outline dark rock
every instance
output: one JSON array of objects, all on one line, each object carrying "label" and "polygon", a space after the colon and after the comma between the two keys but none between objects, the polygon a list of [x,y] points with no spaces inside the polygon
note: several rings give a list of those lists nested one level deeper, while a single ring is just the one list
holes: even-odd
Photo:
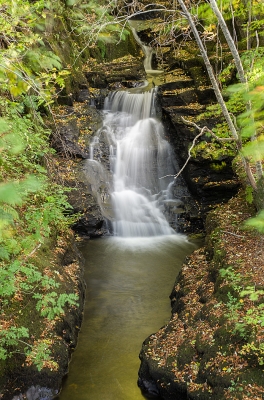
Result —
[{"label": "dark rock", "polygon": [[148,398],[155,398],[159,397],[159,391],[155,382],[151,380],[149,382],[148,380],[139,378],[138,381],[138,385],[141,389],[143,393]]},{"label": "dark rock", "polygon": [[[50,389],[49,388],[41,387],[38,385],[36,386],[32,386],[27,390],[25,395],[27,400],[48,400],[53,399],[57,392]],[[12,400],[22,400],[26,398],[21,394],[17,396],[14,396]]]},{"label": "dark rock", "polygon": [[[175,79],[175,87],[173,82],[168,82],[160,86],[159,96],[162,110],[162,118],[166,131],[168,139],[174,149],[176,159],[180,168],[184,166],[188,156],[188,150],[193,140],[198,133],[195,129],[185,124],[182,119],[183,115],[187,120],[189,116],[193,116],[191,121],[205,111],[205,104],[211,104],[214,100],[214,94],[212,90],[208,85],[206,74],[202,74],[201,67],[192,65],[192,68],[185,71],[181,70],[178,65],[173,76],[170,69],[170,79]],[[240,185],[238,179],[232,169],[233,156],[227,156],[215,160],[199,156],[195,158],[192,156],[182,173],[182,176],[188,188],[192,201],[197,203],[196,212],[192,212],[194,218],[189,218],[189,222],[182,215],[183,221],[183,230],[188,233],[188,226],[203,226],[206,216],[210,209],[218,204],[231,198],[237,191]],[[215,126],[217,122],[217,118],[212,118],[205,121],[199,121],[200,127],[205,125],[210,129]],[[181,85],[186,81],[186,90],[178,90],[177,85],[177,73],[179,78],[186,75],[186,80],[180,79]],[[204,136],[199,140],[210,141],[211,139]],[[190,89],[190,82],[194,82],[195,86]],[[189,72],[191,79],[187,79]],[[206,87],[200,86],[202,82]]]},{"label": "dark rock", "polygon": [[[81,149],[77,142],[79,137],[79,129],[77,123],[77,118],[73,118],[62,122],[57,125],[57,130],[53,134],[51,140],[51,144],[54,149],[61,155],[65,157],[69,157],[88,158],[89,154]],[[72,110],[72,115],[74,112]]]},{"label": "dark rock", "polygon": [[76,101],[79,102],[85,103],[85,102],[89,103],[91,99],[91,95],[88,89],[83,89],[79,90],[79,92],[77,96]]}]

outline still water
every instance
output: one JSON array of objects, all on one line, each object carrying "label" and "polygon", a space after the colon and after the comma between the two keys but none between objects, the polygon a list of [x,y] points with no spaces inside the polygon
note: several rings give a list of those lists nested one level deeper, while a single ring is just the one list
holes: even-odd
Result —
[{"label": "still water", "polygon": [[144,398],[137,384],[137,377],[140,361],[138,357],[142,343],[149,335],[155,332],[162,326],[167,323],[170,317],[170,303],[169,296],[175,279],[187,254],[193,251],[195,246],[188,241],[185,236],[174,235],[146,238],[130,238],[110,237],[87,241],[80,248],[86,260],[85,271],[85,277],[87,285],[86,300],[83,324],[79,336],[78,345],[73,355],[68,376],[58,400],[139,400]]}]

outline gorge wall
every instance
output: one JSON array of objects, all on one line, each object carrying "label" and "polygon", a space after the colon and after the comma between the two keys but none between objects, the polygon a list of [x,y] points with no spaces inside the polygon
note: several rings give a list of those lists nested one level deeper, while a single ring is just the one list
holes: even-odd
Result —
[{"label": "gorge wall", "polygon": [[[74,172],[65,176],[65,183],[76,189],[69,195],[70,202],[73,206],[75,212],[81,212],[82,215],[73,227],[83,235],[94,237],[102,235],[105,231],[104,221],[83,172],[84,161],[89,155],[89,145],[92,138],[102,123],[101,112],[105,96],[111,91],[118,89],[124,89],[142,84],[147,77],[143,65],[144,56],[139,47],[135,57],[135,51],[122,57],[101,63],[91,59],[84,70],[86,85],[82,84],[76,97],[72,104],[61,108],[58,123],[58,134],[54,135],[52,143],[58,153],[69,159],[73,167]],[[183,52],[173,53],[170,49],[164,50],[163,58],[163,65],[164,73],[160,79],[157,103],[159,116],[165,127],[166,137],[173,147],[179,168],[183,167],[188,157],[188,150],[198,132],[194,127],[188,125],[183,118],[201,126],[214,127],[219,121],[219,117],[212,116],[206,116],[207,107],[215,103],[214,95],[201,62],[190,42],[191,52],[184,50],[184,60]],[[227,154],[219,148],[215,151],[215,140],[205,135],[199,139],[202,144],[197,153],[193,154],[174,186],[174,194],[181,198],[185,206],[184,212],[180,215],[178,229],[182,232],[188,233],[202,231],[206,215],[210,209],[232,197],[238,191],[239,181],[232,169],[233,152],[231,148]],[[65,164],[62,158],[61,164],[62,174]]]},{"label": "gorge wall", "polygon": [[[199,139],[200,146],[192,156],[173,189],[181,195],[185,208],[180,217],[179,230],[188,234],[206,231],[206,246],[199,249],[186,261],[171,293],[172,317],[170,323],[151,336],[144,342],[140,355],[141,363],[138,383],[144,393],[150,396],[160,396],[165,400],[182,399],[193,399],[252,398],[261,399],[263,394],[263,370],[254,355],[243,356],[243,341],[228,318],[228,310],[221,302],[230,300],[230,284],[221,277],[220,269],[228,267],[231,258],[240,255],[240,259],[247,259],[246,254],[254,246],[254,254],[260,261],[263,254],[260,242],[250,233],[241,232],[242,223],[255,212],[244,203],[243,194],[236,196],[241,184],[232,167],[234,155],[232,147],[227,151],[222,151],[220,146],[215,146],[213,138],[204,136]],[[76,185],[77,189],[70,199],[74,209],[83,213],[75,227],[81,234],[91,237],[101,236],[106,232],[102,216],[82,173],[82,160],[86,158],[90,139],[100,125],[100,109],[104,98],[109,91],[133,87],[146,78],[142,63],[143,57],[139,50],[139,55],[131,54],[99,65],[95,62],[86,73],[87,87],[82,87],[71,109],[75,119],[75,134],[70,135],[70,143],[65,135],[63,139],[70,148],[78,148],[73,155],[73,164],[77,174],[69,185]],[[173,146],[179,167],[183,167],[188,156],[188,149],[199,132],[185,120],[203,127],[213,128],[219,123],[219,117],[207,112],[208,107],[215,103],[215,99],[197,50],[190,41],[182,51],[174,52],[169,49],[164,49],[163,64],[164,73],[159,84],[158,106],[160,117],[165,125],[167,138]],[[252,263],[248,261],[240,263],[246,271],[250,274]],[[72,146],[72,139],[75,135],[77,147]],[[258,285],[262,286],[261,278],[258,274]],[[242,392],[247,397],[239,397]],[[87,122],[82,125],[82,119]]]},{"label": "gorge wall", "polygon": [[[88,184],[83,169],[84,160],[89,157],[89,145],[93,136],[102,123],[101,111],[104,99],[109,92],[117,89],[134,87],[147,78],[143,65],[143,54],[131,35],[122,46],[107,45],[105,57],[102,57],[98,49],[83,52],[82,57],[78,62],[81,70],[71,77],[65,89],[60,93],[56,110],[55,126],[53,121],[48,122],[53,132],[51,144],[57,152],[55,156],[58,180],[68,187],[73,189],[67,196],[73,208],[72,213],[79,216],[73,227],[74,231],[85,237],[93,238],[104,235],[107,231],[101,211],[90,184]],[[164,49],[162,64],[164,73],[160,82],[157,103],[160,117],[165,125],[167,137],[174,149],[179,168],[182,168],[188,156],[188,150],[197,133],[196,129],[183,122],[182,117],[203,126],[214,127],[218,119],[211,116],[206,118],[205,113],[208,106],[214,103],[215,99],[197,50],[190,41],[183,50],[175,51],[169,48]],[[239,181],[232,169],[233,154],[227,155],[211,150],[212,139],[205,136],[199,139],[205,143],[190,160],[177,182],[174,189],[183,201],[184,209],[180,216],[178,229],[186,234],[203,232],[206,218],[210,210],[235,195],[240,185]],[[57,325],[58,338],[54,352],[61,361],[61,370],[41,373],[27,369],[9,371],[8,391],[4,400],[9,400],[16,381],[24,382],[22,389],[26,391],[33,381],[37,386],[29,396],[38,399],[52,397],[60,387],[63,376],[67,373],[67,368],[72,349],[76,346],[79,326],[82,318],[81,311],[85,288],[79,268],[72,285],[77,287],[81,295],[80,309],[66,315],[65,321]],[[149,385],[157,393],[169,399],[181,392],[186,399],[186,380],[176,384],[176,391],[167,390],[169,386],[173,388],[174,376],[166,369],[161,369],[156,359],[152,360],[148,357],[149,339],[144,345],[141,353],[142,365],[140,373],[140,384],[145,391]],[[66,31],[67,42],[54,41],[53,46],[67,65],[71,58],[71,49],[74,45]],[[184,268],[172,296],[174,312],[178,311],[179,304],[186,290]],[[189,343],[179,354],[181,366],[190,365],[195,354]],[[76,260],[81,265],[80,257],[75,249],[68,258],[67,251],[59,262],[63,271]],[[185,322],[181,322],[164,330],[162,340],[166,347],[169,343],[171,330],[177,331],[186,329]],[[202,305],[209,299],[201,294],[206,289],[209,297],[212,290],[212,281],[200,281],[199,291]],[[50,387],[55,389],[51,392],[38,392],[38,387]],[[199,395],[205,386],[207,375],[199,385]],[[52,33],[65,33],[60,25]],[[194,272],[190,279],[196,280],[198,276]],[[204,255],[198,255],[203,262]],[[22,395],[18,394],[15,398],[19,399]],[[142,37],[149,36],[141,32]],[[189,329],[198,329],[194,325]]]}]

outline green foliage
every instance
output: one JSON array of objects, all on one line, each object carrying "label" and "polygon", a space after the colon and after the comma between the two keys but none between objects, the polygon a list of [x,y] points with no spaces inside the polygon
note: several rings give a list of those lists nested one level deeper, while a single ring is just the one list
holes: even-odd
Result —
[{"label": "green foliage", "polygon": [[253,188],[251,186],[247,186],[245,190],[246,200],[249,204],[252,204],[254,199],[253,196]]},{"label": "green foliage", "polygon": [[[243,53],[242,59],[248,80],[248,84],[238,84],[228,87],[227,92],[230,93],[229,106],[229,110],[233,113],[237,115],[237,122],[243,142],[242,154],[249,162],[254,163],[263,164],[264,156],[264,93],[263,89],[264,69],[264,63],[263,59],[264,51],[264,47],[260,47]],[[264,231],[263,212],[260,212],[256,217],[249,220],[245,226],[257,228],[262,234]],[[254,200],[254,192],[247,190],[246,194],[248,202],[252,203]],[[257,180],[259,180],[259,186],[261,190],[261,174],[259,166],[258,171]],[[230,103],[236,106],[230,108]],[[240,106],[244,104],[244,111]]]},{"label": "green foliage", "polygon": [[245,222],[245,226],[248,227],[253,228],[260,232],[262,234],[264,234],[264,210],[261,210],[256,216],[251,218]]},{"label": "green foliage", "polygon": [[[233,333],[239,335],[246,343],[241,346],[239,353],[245,357],[255,359],[259,365],[264,365],[264,345],[257,340],[257,333],[264,325],[264,305],[263,301],[264,291],[263,289],[258,289],[253,285],[249,285],[244,289],[242,291],[242,283],[245,279],[230,266],[226,269],[220,269],[220,276],[225,280],[227,284],[231,285],[233,292],[227,292],[227,300],[225,304],[228,310],[227,316],[234,325]],[[251,307],[248,308],[245,314],[240,315],[240,310],[243,310],[244,299],[251,301]]]},{"label": "green foliage", "polygon": [[248,358],[256,358],[259,365],[262,366],[264,365],[264,345],[263,343],[259,343],[254,342],[250,343],[247,343],[247,344],[243,346],[243,348],[240,353]]},{"label": "green foliage", "polygon": [[264,290],[255,290],[257,289],[253,286],[247,286],[240,294],[241,297],[248,296],[251,301],[256,301],[258,300],[260,296],[264,295]]},{"label": "green foliage", "polygon": [[[198,9],[198,18],[202,20],[207,22],[205,23],[209,25],[211,24],[215,24],[217,23],[217,19],[210,6],[208,3],[200,3]],[[193,9],[193,14],[197,13],[195,11],[197,10]]]},{"label": "green foliage", "polygon": [[48,367],[50,371],[54,370],[58,370],[58,364],[54,361],[52,359],[52,355],[51,350],[50,348],[52,344],[52,340],[50,339],[43,339],[36,342],[35,342],[33,346],[26,347],[24,351],[27,357],[27,363],[33,363],[35,364],[39,372],[43,367]]},{"label": "green foliage", "polygon": [[77,295],[73,293],[62,293],[58,277],[47,275],[40,265],[30,262],[31,256],[51,235],[55,236],[66,232],[71,221],[66,215],[70,208],[63,188],[47,179],[49,174],[45,166],[51,160],[53,152],[49,147],[49,138],[50,132],[45,126],[37,108],[42,104],[46,107],[56,98],[58,88],[64,88],[64,79],[69,74],[69,70],[63,70],[60,58],[46,47],[37,32],[45,26],[46,12],[51,6],[51,2],[41,1],[31,2],[18,0],[13,2],[4,2],[0,0],[0,19],[2,30],[0,60],[0,194],[0,287],[1,315],[6,322],[7,316],[11,313],[7,326],[1,324],[0,337],[0,358],[5,359],[17,352],[24,352],[28,359],[40,369],[45,366],[57,367],[52,360],[49,345],[42,341],[32,345],[31,330],[23,325],[23,321],[13,308],[19,305],[19,301],[27,296],[26,309],[34,307],[38,322],[47,318],[56,318],[63,314],[65,305],[72,306],[77,304]]},{"label": "green foliage", "polygon": [[0,332],[0,359],[4,360],[5,359],[10,355],[10,347],[15,347],[22,338],[26,340],[29,336],[29,333],[27,328],[22,327],[18,327],[12,326],[7,329],[2,329],[4,328],[0,326],[1,327]]},{"label": "green foliage", "polygon": [[77,306],[78,295],[72,293],[68,294],[63,293],[59,295],[55,292],[51,292],[47,294],[34,294],[33,297],[38,300],[36,307],[39,312],[40,310],[40,315],[47,318],[51,320],[60,315],[64,313],[64,309],[66,305],[71,306]]},{"label": "green foliage", "polygon": [[230,281],[232,282],[232,286],[235,292],[239,292],[241,289],[241,279],[242,279],[240,274],[236,272],[232,266],[230,266],[224,269],[220,269],[219,274],[220,272],[220,276],[228,281]]},{"label": "green foliage", "polygon": [[[226,167],[226,163],[221,161],[223,157],[225,157],[229,155],[232,156],[234,155],[234,150],[233,146],[229,143],[222,144],[214,139],[211,141],[202,141],[195,145],[191,152],[192,156],[195,158],[201,157],[208,160],[212,161],[211,168],[215,170],[215,171],[219,171]],[[225,125],[219,126],[213,130],[220,138],[227,133],[227,129],[226,129]],[[215,162],[218,161],[218,163]]]},{"label": "green foliage", "polygon": [[[241,132],[241,136],[244,138],[250,138],[255,136],[255,142],[249,144],[245,144],[244,148],[244,152],[247,157],[252,157],[258,160],[263,159],[264,155],[262,143],[263,139],[263,127],[264,115],[263,111],[264,103],[263,87],[262,84],[264,76],[264,62],[263,60],[264,48],[258,48],[258,49],[245,52],[242,57],[241,56],[244,66],[246,72],[247,70],[248,84],[238,84],[228,87],[227,91],[230,95],[230,99],[229,102],[235,104],[239,101],[240,107],[237,111],[230,109],[231,112],[235,113],[240,113],[238,121]],[[244,102],[244,110],[241,110],[241,106]],[[245,108],[247,103],[250,107]]]},{"label": "green foliage", "polygon": [[235,70],[235,66],[234,63],[231,62],[222,70],[218,76],[218,80],[224,85],[228,84],[231,80]]},{"label": "green foliage", "polygon": [[78,35],[82,35],[84,47],[79,49],[79,54],[77,57],[83,52],[85,48],[89,47],[93,48],[95,46],[99,48],[102,56],[104,59],[106,52],[105,43],[116,43],[121,40],[125,40],[129,33],[129,31],[119,24],[118,19],[114,18],[111,13],[116,7],[116,3],[111,1],[107,2],[100,2],[80,0],[79,1],[67,0],[71,3],[68,11],[70,25],[71,25],[72,32]]},{"label": "green foliage", "polygon": [[41,37],[39,31],[45,31],[48,12],[51,8],[51,2],[45,2],[42,0],[32,2],[28,0],[16,0],[12,2],[8,2],[0,0],[0,22],[3,34],[1,38],[0,67],[0,81],[2,93],[9,94],[15,98],[20,96],[34,93],[38,98],[38,103],[47,105],[52,103],[57,96],[56,87],[64,87],[64,79],[69,73],[68,69],[63,70],[60,57],[47,47]]}]

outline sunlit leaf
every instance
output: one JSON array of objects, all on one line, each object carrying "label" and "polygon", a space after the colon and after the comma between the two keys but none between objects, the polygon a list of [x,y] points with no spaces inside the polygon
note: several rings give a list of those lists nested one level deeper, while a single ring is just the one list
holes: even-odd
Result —
[{"label": "sunlit leaf", "polygon": [[254,228],[258,230],[259,232],[264,234],[264,210],[261,210],[256,217],[251,218],[247,220],[245,224],[246,226]]},{"label": "sunlit leaf", "polygon": [[243,147],[243,154],[247,157],[254,161],[259,161],[263,160],[264,156],[264,136],[262,136],[262,141],[260,138],[251,142],[250,142]]}]

